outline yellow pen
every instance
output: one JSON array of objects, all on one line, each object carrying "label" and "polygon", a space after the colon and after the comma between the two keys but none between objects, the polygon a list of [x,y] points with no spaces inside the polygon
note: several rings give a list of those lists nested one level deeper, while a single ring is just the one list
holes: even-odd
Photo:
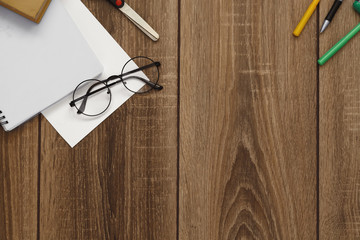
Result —
[{"label": "yellow pen", "polygon": [[296,28],[293,33],[294,36],[298,37],[301,33],[306,24],[312,15],[320,1],[321,0],[313,0],[313,1],[310,5],[302,18]]}]

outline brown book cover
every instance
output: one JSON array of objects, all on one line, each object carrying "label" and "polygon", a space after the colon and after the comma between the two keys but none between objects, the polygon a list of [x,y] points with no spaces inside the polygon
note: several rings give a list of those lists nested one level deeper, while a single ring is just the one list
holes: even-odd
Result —
[{"label": "brown book cover", "polygon": [[45,12],[51,1],[52,0],[0,0],[0,5],[1,5],[37,23],[39,23],[41,20]]}]

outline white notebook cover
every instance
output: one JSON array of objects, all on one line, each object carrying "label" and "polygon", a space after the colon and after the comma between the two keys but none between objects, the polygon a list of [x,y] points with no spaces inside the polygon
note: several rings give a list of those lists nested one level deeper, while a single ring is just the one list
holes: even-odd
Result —
[{"label": "white notebook cover", "polygon": [[0,7],[0,110],[6,118],[0,121],[9,121],[3,126],[5,130],[9,131],[36,115],[44,109],[71,93],[80,82],[98,75],[102,72],[103,67],[74,23],[67,11],[59,0],[53,0],[39,25],[34,23],[3,7]]}]

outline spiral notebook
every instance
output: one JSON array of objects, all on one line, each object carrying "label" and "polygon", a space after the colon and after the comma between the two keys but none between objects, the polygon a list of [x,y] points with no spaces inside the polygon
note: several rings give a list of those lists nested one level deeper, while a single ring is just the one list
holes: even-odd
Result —
[{"label": "spiral notebook", "polygon": [[103,69],[101,64],[78,29],[67,11],[59,0],[52,0],[40,24],[36,24],[5,8],[0,6],[0,112],[0,123],[7,132],[35,116],[43,110],[72,92],[79,82],[99,75]]}]

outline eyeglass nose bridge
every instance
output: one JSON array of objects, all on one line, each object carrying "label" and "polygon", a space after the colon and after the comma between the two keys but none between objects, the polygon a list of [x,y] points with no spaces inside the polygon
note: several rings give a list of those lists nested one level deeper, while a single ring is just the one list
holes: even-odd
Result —
[{"label": "eyeglass nose bridge", "polygon": [[[117,79],[121,79],[122,80],[121,76],[115,75],[113,75],[109,77],[105,80],[107,81],[104,81],[105,85],[109,87],[108,84],[109,81]],[[111,94],[110,88],[107,88],[107,94]]]}]

